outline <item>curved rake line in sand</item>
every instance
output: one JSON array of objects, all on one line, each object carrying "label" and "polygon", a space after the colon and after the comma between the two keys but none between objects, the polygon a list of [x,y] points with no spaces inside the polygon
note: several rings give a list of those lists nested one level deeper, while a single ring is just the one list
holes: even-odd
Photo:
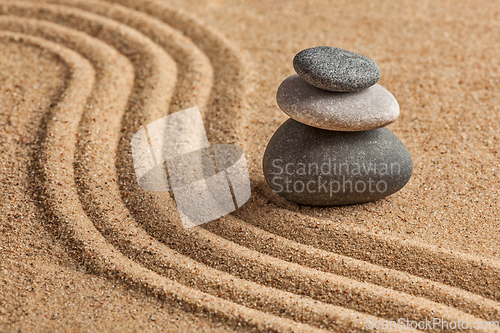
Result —
[{"label": "curved rake line in sand", "polygon": [[[165,298],[174,303],[187,304],[183,307],[195,312],[208,312],[235,324],[243,324],[254,328],[272,331],[289,331],[296,328],[306,331],[316,331],[309,327],[274,317],[261,312],[243,308],[234,304],[188,288],[162,277],[135,264],[114,249],[95,229],[91,222],[85,216],[74,190],[71,162],[67,157],[74,149],[75,136],[79,120],[74,111],[81,113],[87,101],[94,78],[79,70],[68,57],[67,62],[74,73],[81,75],[84,80],[72,77],[61,103],[56,107],[55,116],[48,124],[46,140],[43,145],[42,158],[45,162],[42,172],[46,186],[43,196],[51,203],[48,207],[54,219],[63,219],[58,222],[63,237],[86,258],[86,264],[103,275],[123,280],[137,287],[143,288],[161,298]],[[96,80],[95,92],[101,88],[123,102],[127,100],[117,97],[130,89],[130,82],[133,76],[128,63],[119,54],[105,51],[112,51],[104,45],[99,45],[96,41],[86,44],[81,41],[89,41],[85,35],[45,23],[32,21],[16,22],[2,18],[2,22],[11,28],[21,23],[26,28],[31,25],[32,31],[53,38],[53,33],[58,31],[60,37],[66,41],[78,36],[74,41],[80,46],[82,53],[91,58],[101,55],[95,59],[97,67],[101,67],[102,73],[96,73],[102,80]],[[59,54],[65,60],[67,54],[77,54],[58,45],[53,51],[68,50]],[[90,99],[89,109],[99,106],[96,99]],[[53,43],[47,42],[44,46],[50,50]],[[106,62],[114,59],[115,66]],[[114,89],[105,89],[113,87],[113,83],[119,82]],[[103,107],[111,107],[105,101]],[[117,111],[112,108],[107,111]]]},{"label": "curved rake line in sand", "polygon": [[[109,3],[121,5],[130,9],[147,14],[152,18],[156,18],[183,33],[187,37],[209,58],[214,71],[214,82],[210,96],[210,100],[206,108],[206,128],[209,139],[214,143],[237,143],[237,130],[241,124],[240,111],[248,107],[248,104],[242,96],[247,96],[251,87],[247,80],[249,69],[248,65],[241,56],[238,48],[216,31],[210,29],[201,23],[199,19],[180,9],[173,9],[166,5],[155,1],[119,0],[103,0]],[[217,123],[224,124],[220,127],[215,125],[210,119],[217,119]],[[225,89],[225,84],[230,84],[230,89]],[[219,105],[223,105],[223,109]]]},{"label": "curved rake line in sand", "polygon": [[[327,221],[283,208],[275,204],[271,214],[266,211],[267,219],[253,219],[252,224],[259,229],[293,240],[299,243],[387,268],[403,272],[465,290],[495,301],[500,301],[500,290],[496,282],[500,274],[500,261],[460,252],[435,247],[417,240],[408,240],[385,234],[376,233],[360,227],[346,226],[331,221]],[[288,226],[292,229],[293,234],[286,233],[280,227],[283,216],[294,223]],[[251,214],[264,215],[263,208],[257,211],[253,210]],[[268,201],[264,196],[253,197],[261,202]],[[249,214],[244,212],[245,206],[240,213],[248,218]]]},{"label": "curved rake line in sand", "polygon": [[[178,76],[175,91],[172,96],[168,112],[171,113],[195,106],[202,107],[202,112],[204,111],[204,107],[208,102],[213,83],[213,70],[210,62],[206,55],[198,48],[186,37],[178,31],[156,19],[155,20],[143,13],[129,10],[121,6],[117,6],[103,1],[87,0],[41,0],[49,4],[56,4],[74,7],[97,14],[104,17],[117,21],[127,26],[133,26],[134,29],[145,35],[168,52],[169,56],[174,60],[177,66],[177,72],[183,74]],[[147,22],[147,24],[138,25],[133,23],[138,21]],[[190,91],[188,95],[179,93],[182,91]],[[149,121],[157,119],[149,116]],[[159,113],[160,117],[165,115],[165,113]]]},{"label": "curved rake line in sand", "polygon": [[251,224],[253,220],[260,216],[248,216],[244,219],[247,223],[236,220],[229,223],[221,221],[205,225],[206,229],[226,239],[251,249],[283,260],[337,275],[344,276],[359,281],[366,282],[415,296],[429,299],[435,302],[459,309],[465,312],[486,320],[496,321],[500,316],[500,304],[494,301],[458,288],[396,270],[383,267],[349,257],[322,250],[312,246],[302,244],[263,230],[256,227]]},{"label": "curved rake line in sand", "polygon": [[[170,246],[183,254],[207,265],[245,279],[273,287],[307,296],[322,302],[348,308],[391,320],[396,320],[400,318],[411,318],[415,320],[424,320],[433,316],[445,318],[449,321],[466,320],[471,324],[478,319],[463,312],[425,299],[408,295],[388,289],[357,281],[337,275],[327,273],[288,262],[263,254],[257,254],[252,250],[239,246],[235,246],[226,240],[210,234],[201,229],[186,232],[170,229],[171,238],[163,237],[164,241]],[[154,253],[161,251],[161,248],[154,247]],[[160,234],[154,233],[156,237],[162,238]],[[184,242],[191,237],[191,242]],[[231,223],[237,222],[228,218]],[[189,247],[193,241],[195,245]]]},{"label": "curved rake line in sand", "polygon": [[[450,251],[444,250],[416,241],[408,241],[392,236],[388,236],[391,240],[392,246],[387,246],[387,240],[380,236],[374,237],[374,233],[360,228],[351,228],[340,225],[341,233],[353,234],[353,239],[349,243],[349,251],[342,251],[336,252],[355,258],[369,262],[373,264],[409,273],[469,291],[494,300],[500,300],[500,295],[491,292],[491,279],[495,276],[499,276],[500,266],[498,262],[479,257],[461,253],[455,255]],[[185,27],[195,27],[200,30],[204,29],[198,25],[195,19],[184,13],[172,10],[163,4],[153,1],[144,2],[135,0],[107,0],[107,1],[124,5],[146,13],[160,19],[181,30],[190,30]],[[400,257],[404,257],[412,251],[417,252],[411,255],[417,265],[422,265],[426,269],[420,270],[409,268],[404,261],[391,264],[392,258],[388,260],[379,260],[376,256],[384,256],[384,252],[376,248],[380,246],[390,251],[396,248],[406,247],[410,249]],[[354,253],[358,246],[359,242],[363,242],[370,247],[371,257],[360,257]],[[436,261],[447,262],[446,269],[450,274],[442,274],[439,266],[435,264]],[[203,46],[203,40],[195,33],[188,33],[189,37]],[[461,269],[454,269],[454,266],[472,267],[474,271],[468,275]],[[488,268],[480,268],[486,261],[490,264]],[[486,282],[484,276],[489,276]],[[468,260],[462,260],[462,256]],[[211,63],[215,63],[214,58]],[[281,236],[289,238],[285,235]]]},{"label": "curved rake line in sand", "polygon": [[[335,320],[338,316],[341,320],[343,319],[347,322],[349,322],[349,325],[345,325],[347,327],[342,327],[343,325],[334,325],[330,324],[329,326],[337,329],[350,329],[354,328],[361,329],[363,326],[366,320],[361,321],[360,318],[366,319],[363,315],[355,313],[344,309],[338,308],[333,307],[333,312],[331,306],[322,306],[322,305],[312,301],[308,301],[307,299],[303,300],[296,296],[292,294],[283,293],[278,291],[268,292],[266,293],[273,297],[271,297],[271,301],[280,303],[280,299],[276,296],[283,298],[287,298],[296,299],[294,309],[296,308],[297,313],[294,315],[299,316],[311,312],[318,318],[317,312],[323,308],[326,307],[326,309],[331,311],[324,311],[327,313],[327,317],[323,318],[322,321]],[[101,133],[97,136],[102,136],[107,137],[106,135],[108,131],[104,125],[94,131],[93,132],[91,128],[93,123],[92,110],[98,110],[96,111],[99,115],[104,106],[93,105],[95,106],[89,107],[89,111],[85,112],[88,114],[82,119],[84,123],[86,119],[88,124],[80,125],[88,131],[90,136],[94,134]],[[242,295],[248,293],[252,293],[259,298],[262,296],[260,293],[256,293],[252,290],[255,288],[265,291],[263,288],[258,285],[252,284],[243,290],[240,286],[239,293]],[[87,141],[80,145],[80,147],[84,147],[93,146],[93,142],[98,142],[97,138],[92,139],[92,138],[85,139],[86,134],[82,133],[81,141]],[[114,209],[106,206],[106,203],[102,202],[95,205],[100,208],[106,207],[105,208],[107,214]],[[88,168],[89,172],[96,171],[100,171],[90,168],[86,165],[80,165],[78,169]],[[85,179],[87,191],[89,191],[88,188],[94,188],[88,183],[93,181],[91,179]],[[100,156],[94,156],[93,156],[95,160],[98,165],[101,160],[106,160],[106,158],[101,159]],[[108,124],[113,122],[109,121],[114,117],[108,117],[106,122],[100,122],[97,124]],[[117,216],[114,214],[113,218],[120,220],[125,219],[126,222],[126,216]],[[134,232],[130,228],[126,228],[126,223],[124,225],[120,225],[117,227],[125,227],[126,232]],[[113,176],[104,174],[106,173],[102,173],[98,176],[102,177],[106,177],[103,179],[110,179],[105,176]],[[358,324],[351,324],[350,321],[358,321]],[[91,100],[98,101],[99,97],[95,97]],[[286,303],[281,302],[280,306],[286,306]],[[227,280],[235,277],[228,276]],[[181,266],[183,266],[186,264],[182,261]],[[119,121],[117,124],[117,129],[119,129]],[[72,17],[73,23],[77,23],[74,21],[74,17]],[[58,17],[59,22],[61,21],[61,17]],[[114,120],[116,121],[119,120],[119,117]],[[102,141],[97,144],[102,145]],[[121,207],[117,207],[119,212]],[[101,225],[101,231],[103,231],[103,227]],[[112,150],[113,150],[113,147],[108,147]],[[199,267],[203,267],[203,266],[198,264]],[[102,224],[101,220],[98,224]],[[347,317],[342,319],[342,316]],[[86,204],[92,204],[87,202]],[[258,300],[262,302],[262,299]],[[307,306],[310,309],[306,309]],[[98,194],[95,195],[97,198]],[[112,222],[110,220],[110,225]],[[194,264],[197,264],[195,261]],[[320,312],[320,316],[321,316],[321,311]],[[330,317],[328,317],[329,313]],[[132,223],[134,222],[130,221]]]}]

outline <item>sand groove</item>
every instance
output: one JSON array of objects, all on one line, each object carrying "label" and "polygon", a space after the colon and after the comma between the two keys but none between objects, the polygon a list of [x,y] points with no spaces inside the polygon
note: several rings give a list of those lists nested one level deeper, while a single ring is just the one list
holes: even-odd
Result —
[{"label": "sand groove", "polygon": [[245,222],[234,220],[231,224],[227,223],[222,226],[218,224],[207,225],[207,229],[229,240],[262,253],[277,257],[283,260],[337,275],[344,276],[356,280],[366,282],[412,295],[429,299],[461,310],[487,320],[496,320],[500,315],[500,307],[499,303],[459,288],[409,274],[404,272],[375,265],[368,262],[316,248],[312,246],[303,244],[281,237],[274,233],[269,233],[250,224],[257,217],[247,216]]},{"label": "sand groove", "polygon": [[[44,2],[75,7],[106,17],[130,27],[142,33],[163,49],[168,51],[168,55],[175,61],[178,72],[183,74],[177,76],[176,91],[173,93],[168,112],[173,112],[195,106],[206,107],[213,83],[213,69],[207,56],[189,39],[178,31],[156,19],[143,13],[131,10],[124,7],[101,1],[89,0],[44,0]],[[149,115],[150,120],[155,120],[154,115]],[[182,91],[189,91],[189,94],[183,94]],[[160,117],[164,112],[159,112]]]},{"label": "sand groove", "polygon": [[[369,313],[369,314],[394,320],[407,317],[423,319],[431,313],[438,314],[448,320],[467,320],[471,323],[478,319],[461,312],[424,299],[414,297],[375,286],[368,283],[361,283],[335,275],[293,264],[262,254],[257,253],[244,247],[240,247],[200,229],[187,233],[177,232],[170,228],[169,237],[155,234],[170,246],[184,254],[215,268],[225,271],[237,276],[273,287],[311,297],[320,301]],[[188,246],[184,243],[195,244],[197,246]],[[211,251],[199,251],[204,248]]]},{"label": "sand groove", "polygon": [[[384,267],[405,272],[465,290],[496,301],[500,300],[500,290],[492,287],[500,273],[500,263],[495,260],[435,247],[415,240],[408,240],[385,234],[380,234],[357,227],[346,227],[341,224],[327,221],[276,206],[276,211],[266,220],[253,219],[255,226],[262,229],[286,238],[291,238],[300,243],[313,246],[324,250],[360,260]],[[280,228],[278,223],[277,214],[284,214],[291,220],[297,221],[291,227],[293,234],[285,234]],[[308,240],[313,235],[314,243]],[[248,211],[243,215],[248,216]],[[408,262],[412,263],[411,267]]]},{"label": "sand groove", "polygon": [[[59,5],[5,2],[1,7],[0,29],[38,36],[57,43],[19,34],[5,36],[44,47],[59,55],[73,70],[65,94],[54,110],[55,117],[49,120],[39,158],[42,162],[43,195],[47,199],[50,218],[59,226],[61,235],[94,271],[143,289],[191,311],[209,313],[220,320],[228,318],[231,326],[245,325],[250,329],[316,331],[323,328],[339,331],[362,331],[366,318],[375,316],[395,320],[401,316],[419,320],[436,316],[452,320],[497,319],[500,311],[498,290],[491,286],[500,272],[500,264],[494,261],[434,248],[426,244],[368,232],[359,228],[345,227],[276,206],[276,213],[288,217],[293,233],[285,232],[279,227],[280,220],[263,211],[265,196],[256,196],[251,214],[247,209],[201,228],[183,230],[175,213],[175,203],[168,195],[146,193],[135,186],[129,147],[130,137],[140,126],[165,114],[197,104],[204,110],[210,135],[216,141],[237,141],[239,110],[245,107],[246,85],[245,63],[234,49],[215,33],[198,24],[187,15],[152,2],[138,2],[131,0],[112,1],[140,11],[96,1],[53,0]],[[235,88],[226,92],[228,84]],[[415,265],[407,266],[408,259]]]}]

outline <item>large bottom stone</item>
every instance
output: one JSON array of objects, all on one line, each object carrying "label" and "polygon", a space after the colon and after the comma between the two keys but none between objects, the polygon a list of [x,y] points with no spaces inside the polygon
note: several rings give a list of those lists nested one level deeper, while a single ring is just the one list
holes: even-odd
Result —
[{"label": "large bottom stone", "polygon": [[263,158],[263,169],[266,180],[272,189],[281,196],[286,199],[299,204],[317,206],[335,206],[368,202],[378,200],[395,193],[405,186],[412,174],[413,164],[409,152],[402,142],[387,128],[358,132],[339,132],[320,129],[308,126],[291,119],[289,119],[279,127],[268,144]]}]

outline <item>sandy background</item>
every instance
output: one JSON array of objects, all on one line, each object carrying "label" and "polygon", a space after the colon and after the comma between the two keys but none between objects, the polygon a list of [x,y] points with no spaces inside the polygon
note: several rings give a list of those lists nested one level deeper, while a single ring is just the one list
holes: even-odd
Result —
[{"label": "sandy background", "polygon": [[[498,214],[500,184],[500,6],[494,1],[294,1],[86,1],[57,0],[44,2],[0,1],[0,331],[53,331],[194,331],[363,331],[368,318],[423,320],[437,316],[452,321],[500,320],[500,218]],[[335,208],[298,207],[271,193],[262,175],[261,160],[268,139],[286,118],[273,99],[281,81],[293,73],[292,57],[302,49],[319,45],[336,46],[366,55],[378,64],[383,74],[379,83],[393,93],[400,105],[401,117],[388,127],[406,144],[414,160],[414,173],[408,185],[399,192],[378,202]],[[253,196],[245,206],[229,216],[193,229],[182,229],[172,196],[137,189],[130,154],[130,138],[141,126],[164,115],[195,105],[201,107],[210,142],[239,143],[248,158]]]}]

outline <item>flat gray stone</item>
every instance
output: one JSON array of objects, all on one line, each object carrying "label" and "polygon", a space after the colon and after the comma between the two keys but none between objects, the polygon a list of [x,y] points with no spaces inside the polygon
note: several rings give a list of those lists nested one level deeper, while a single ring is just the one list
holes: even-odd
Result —
[{"label": "flat gray stone", "polygon": [[334,47],[326,46],[318,46],[301,51],[293,58],[293,65],[296,73],[302,77],[305,81],[314,86],[321,89],[338,92],[353,92],[368,88],[376,83],[380,79],[381,73],[379,68],[375,62],[368,58],[360,54]]},{"label": "flat gray stone", "polygon": [[283,81],[277,91],[276,99],[279,107],[288,115],[295,120],[304,124],[323,129],[338,131],[361,131],[381,128],[395,121],[399,116],[399,106],[397,100],[388,90],[377,84],[360,92],[343,93],[327,91],[312,86],[295,74]]},{"label": "flat gray stone", "polygon": [[264,155],[263,168],[265,178],[270,187],[283,198],[299,204],[317,206],[332,206],[362,203],[378,200],[397,192],[406,185],[412,175],[413,167],[412,159],[406,147],[391,131],[386,128],[360,132],[338,132],[324,130],[304,125],[290,118],[280,126],[269,142]]}]

